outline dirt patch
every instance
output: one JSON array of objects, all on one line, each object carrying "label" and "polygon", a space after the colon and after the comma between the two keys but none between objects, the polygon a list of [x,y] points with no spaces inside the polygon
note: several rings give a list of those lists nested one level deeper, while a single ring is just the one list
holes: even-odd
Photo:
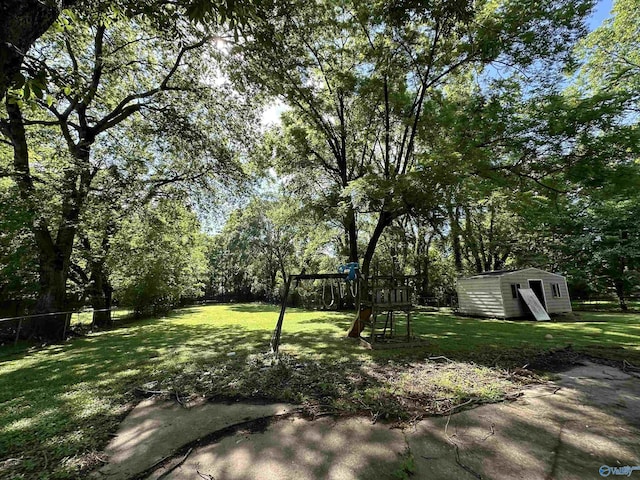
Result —
[{"label": "dirt patch", "polygon": [[[621,348],[602,348],[592,347],[587,351],[575,351],[571,345],[564,348],[539,353],[529,359],[525,364],[523,368],[533,372],[549,372],[554,373],[563,372],[578,366],[584,366],[586,362],[609,366],[619,369],[634,376],[640,375],[640,367],[623,358],[619,359],[611,358],[616,356],[620,357],[624,357],[625,350]],[[612,356],[612,350],[618,354]]]},{"label": "dirt patch", "polygon": [[250,355],[245,358],[235,358],[233,363],[221,366],[204,367],[162,380],[145,388],[152,393],[163,393],[166,398],[178,398],[185,402],[191,396],[203,396],[211,400],[229,403],[240,401],[263,405],[275,401],[302,404],[306,415],[313,417],[329,413],[343,415],[369,415],[372,419],[404,422],[421,418],[428,415],[443,414],[464,403],[483,403],[501,400],[515,394],[524,384],[543,381],[535,374],[479,365],[469,362],[457,362],[441,356],[432,358],[358,362],[348,360],[331,362],[304,359],[282,354],[278,362],[266,355]]},{"label": "dirt patch", "polygon": [[527,362],[525,368],[535,371],[554,372],[559,372],[567,370],[575,366],[583,365],[586,358],[584,354],[576,351],[570,346],[567,347],[540,353],[536,355]]},{"label": "dirt patch", "polygon": [[305,416],[312,418],[328,414],[345,416],[366,415],[375,421],[386,420],[403,424],[433,415],[445,415],[460,408],[516,398],[519,392],[525,385],[545,383],[548,379],[545,373],[559,373],[583,364],[590,360],[632,372],[635,367],[624,360],[601,359],[569,347],[543,352],[520,352],[514,357],[511,352],[503,352],[500,358],[481,364],[470,361],[454,361],[444,356],[421,358],[408,357],[357,363],[349,360],[331,362],[300,358],[284,354],[276,363],[270,355],[257,354],[239,358],[227,364],[200,368],[144,386],[141,390],[149,395],[162,394],[166,398],[183,403],[194,397],[204,397],[211,401],[230,405],[239,402],[261,405],[277,402],[286,402],[301,405]]}]

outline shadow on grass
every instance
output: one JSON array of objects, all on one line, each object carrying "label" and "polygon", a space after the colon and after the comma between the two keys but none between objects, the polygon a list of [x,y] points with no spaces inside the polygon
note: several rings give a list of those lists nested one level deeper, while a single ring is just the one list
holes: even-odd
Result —
[{"label": "shadow on grass", "polygon": [[[407,360],[419,359],[429,355],[445,355],[454,360],[471,361],[488,366],[521,366],[527,363],[537,354],[570,346],[579,351],[588,353],[596,357],[623,360],[640,363],[640,315],[621,315],[613,313],[581,313],[578,321],[572,318],[567,321],[541,322],[522,320],[498,320],[456,316],[452,314],[429,311],[415,314],[412,321],[413,332],[419,339],[428,341],[428,347],[406,349],[373,351],[368,354],[371,359],[396,357]],[[318,355],[328,355],[334,349],[340,351],[344,343],[328,342],[327,333],[313,327],[324,325],[340,330],[333,337],[340,338],[344,337],[351,323],[351,313],[317,312],[310,319],[298,321],[296,325],[303,325],[311,332],[317,329],[317,340],[309,343],[301,339],[297,333],[289,330],[289,312],[285,318],[282,335],[282,343],[285,349],[289,346],[298,347]],[[403,331],[404,320],[400,317],[398,333]]]},{"label": "shadow on grass", "polygon": [[[402,418],[412,412],[444,406],[432,404],[435,398],[449,398],[446,407],[467,397],[498,396],[507,388],[498,371],[482,370],[486,388],[477,391],[473,381],[480,373],[459,363],[430,367],[422,372],[427,380],[413,395],[411,405],[402,394],[415,381],[399,373],[413,371],[410,362],[423,362],[429,355],[445,355],[455,361],[468,361],[487,366],[519,364],[527,354],[572,343],[577,346],[610,349],[621,346],[631,352],[640,342],[640,326],[633,317],[612,318],[610,322],[570,324],[517,322],[466,319],[434,313],[418,314],[413,330],[431,343],[427,348],[369,351],[345,336],[350,322],[350,313],[288,311],[283,328],[282,343],[283,362],[271,368],[266,354],[271,333],[277,319],[277,307],[269,305],[219,305],[185,309],[160,319],[142,321],[14,357],[0,363],[0,456],[23,459],[6,474],[32,476],[40,472],[82,478],[86,469],[93,466],[90,453],[101,450],[135,399],[134,388],[149,383],[150,389],[233,398],[265,398],[295,402],[316,402],[341,411],[374,413],[381,410],[392,418]],[[390,360],[404,364],[389,367]],[[553,341],[545,339],[546,334],[553,334]],[[592,318],[603,319],[601,313]]]},{"label": "shadow on grass", "polygon": [[234,360],[226,355],[233,350],[240,357],[246,357],[250,353],[264,350],[270,333],[261,331],[249,332],[242,328],[173,325],[170,319],[147,321],[84,338],[78,338],[66,344],[50,346],[37,352],[24,354],[0,365],[0,457],[27,455],[21,471],[29,475],[48,470],[56,476],[74,470],[73,462],[57,472],[60,467],[56,460],[77,456],[102,448],[126,410],[126,405],[134,399],[133,388],[149,381],[165,379],[205,364],[228,365]]},{"label": "shadow on grass", "polygon": [[281,306],[273,304],[258,303],[254,304],[227,304],[226,306],[231,310],[236,312],[251,313],[264,313],[279,312]]},{"label": "shadow on grass", "polygon": [[[196,392],[218,396],[258,396],[301,400],[300,392],[280,383],[267,381],[254,393],[256,385],[249,377],[259,371],[249,358],[267,353],[272,328],[277,318],[277,312],[266,328],[252,330],[242,324],[251,323],[253,313],[274,313],[274,307],[263,305],[234,306],[226,310],[241,312],[247,317],[236,317],[238,323],[218,325],[219,317],[216,307],[184,309],[161,319],[148,319],[31,352],[13,353],[0,364],[0,458],[26,456],[18,471],[28,476],[44,470],[61,477],[83,467],[83,455],[101,449],[135,397],[134,388],[149,382],[156,382],[157,388],[188,393]],[[328,332],[317,326],[289,337],[303,357],[314,355],[329,364],[358,358],[364,353],[357,345],[344,343],[334,332]],[[192,325],[187,323],[190,316],[200,315],[199,323]],[[76,459],[61,467],[58,461],[66,457]],[[243,377],[240,382],[233,383],[234,377]]]}]

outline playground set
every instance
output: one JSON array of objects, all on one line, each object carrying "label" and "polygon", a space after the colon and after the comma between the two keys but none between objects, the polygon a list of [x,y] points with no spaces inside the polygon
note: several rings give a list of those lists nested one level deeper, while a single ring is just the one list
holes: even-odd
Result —
[{"label": "playground set", "polygon": [[[426,343],[416,340],[412,330],[413,296],[413,283],[416,276],[383,276],[377,275],[366,277],[359,272],[359,264],[354,262],[338,267],[338,273],[304,273],[289,275],[286,281],[279,317],[271,339],[271,352],[278,356],[283,324],[290,292],[299,287],[302,281],[322,281],[322,306],[326,308],[333,307],[337,302],[333,283],[337,283],[338,297],[349,290],[353,298],[356,313],[347,334],[349,338],[359,339],[362,345],[369,349],[410,347],[423,345]],[[327,282],[330,282],[329,289],[332,301],[327,299]]]}]

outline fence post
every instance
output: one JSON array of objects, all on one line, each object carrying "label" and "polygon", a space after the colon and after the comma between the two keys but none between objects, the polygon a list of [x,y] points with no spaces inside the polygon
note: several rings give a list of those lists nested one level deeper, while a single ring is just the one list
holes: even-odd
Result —
[{"label": "fence post", "polygon": [[16,333],[16,337],[14,343],[14,347],[17,345],[21,328],[22,322],[23,317],[20,317],[18,324],[17,332]]},{"label": "fence post", "polygon": [[69,312],[65,319],[62,337],[62,341],[64,341],[66,337],[67,322],[69,325],[72,317],[73,312]]}]

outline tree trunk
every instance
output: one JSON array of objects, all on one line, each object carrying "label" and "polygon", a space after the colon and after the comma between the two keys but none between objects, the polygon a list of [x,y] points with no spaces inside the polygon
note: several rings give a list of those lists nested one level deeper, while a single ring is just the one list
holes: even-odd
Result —
[{"label": "tree trunk", "polygon": [[[480,252],[475,238],[470,209],[467,207],[464,208],[465,214],[465,229],[464,231],[465,243],[469,248],[473,256],[475,267],[477,273],[482,273],[486,269],[486,259],[481,258]],[[478,236],[480,239],[481,244],[482,242],[482,233],[478,229]]]},{"label": "tree trunk", "polygon": [[109,279],[109,274],[105,267],[106,258],[110,248],[110,239],[116,230],[116,224],[110,219],[107,223],[102,234],[102,240],[99,249],[94,249],[87,235],[82,231],[78,233],[79,240],[78,245],[83,250],[86,257],[89,271],[81,275],[85,282],[85,292],[89,297],[93,310],[93,325],[99,327],[108,327],[112,325],[111,308],[112,288]]},{"label": "tree trunk", "polygon": [[103,328],[112,326],[111,305],[112,289],[109,283],[108,278],[105,272],[103,263],[95,263],[92,266],[89,294],[92,307],[94,309],[93,318],[93,325]]},{"label": "tree trunk", "polygon": [[9,86],[14,82],[20,71],[24,55],[38,38],[47,31],[57,18],[62,10],[74,4],[76,0],[52,0],[48,1],[36,0],[4,0],[0,9],[0,53],[0,99],[4,97]]},{"label": "tree trunk", "polygon": [[456,273],[461,274],[463,269],[462,262],[462,251],[460,239],[460,231],[461,229],[459,223],[459,208],[456,206],[455,213],[453,208],[449,205],[448,213],[451,231],[453,254],[454,252],[454,262]]},{"label": "tree trunk", "polygon": [[[35,308],[35,314],[45,314],[64,311],[66,304],[66,286],[67,274],[73,239],[61,249],[53,239],[43,218],[36,215],[33,180],[30,174],[29,155],[25,129],[21,111],[18,105],[7,101],[6,105],[9,122],[5,132],[12,142],[14,157],[14,179],[18,187],[21,197],[25,202],[30,213],[34,215],[32,226],[39,257],[39,293]],[[66,315],[37,317],[31,323],[30,327],[24,330],[26,335],[52,341],[62,340],[67,329],[69,320]],[[63,240],[67,239],[61,226],[58,237]]]},{"label": "tree trunk", "polygon": [[[43,216],[37,214],[37,202],[33,180],[30,174],[29,154],[24,123],[21,110],[17,104],[7,101],[6,106],[9,122],[4,131],[10,139],[13,147],[14,176],[21,197],[34,217],[31,228],[35,238],[39,256],[39,293],[34,313],[42,314],[65,311],[66,303],[66,283],[80,210],[87,192],[89,177],[86,170],[81,175],[80,190],[76,189],[76,177],[68,173],[64,180],[63,190],[69,190],[73,192],[62,199],[60,225],[54,239]],[[41,321],[34,322],[32,334],[46,340],[55,341],[63,339],[69,320],[66,315],[41,317]],[[83,149],[81,160],[88,164],[89,149]]]},{"label": "tree trunk", "polygon": [[367,247],[363,261],[361,271],[365,278],[369,276],[371,262],[378,242],[384,230],[390,223],[392,219],[391,215],[386,211],[381,212],[376,226]]},{"label": "tree trunk", "polygon": [[352,207],[349,207],[345,223],[345,227],[348,239],[349,254],[349,258],[348,260],[350,263],[359,261],[358,254],[357,233],[357,229],[355,217],[355,213]]},{"label": "tree trunk", "polygon": [[614,285],[617,297],[618,297],[621,310],[623,311],[627,311],[628,307],[626,303],[626,298],[624,288],[624,284],[622,280],[618,279],[619,280],[614,280]]},{"label": "tree trunk", "polygon": [[[614,280],[614,284],[617,296],[619,300],[620,306],[622,311],[627,311],[628,309],[626,302],[626,298],[623,278],[624,278],[627,262],[626,258],[623,256],[619,256],[619,269],[618,278]],[[628,240],[629,236],[628,231],[621,231],[621,246]]]},{"label": "tree trunk", "polygon": [[[429,279],[430,269],[430,257],[429,259],[430,248],[435,232],[429,235],[428,240],[426,244],[426,249],[424,257],[424,261],[423,276],[421,284],[421,294],[422,298],[425,299],[431,296]],[[426,302],[423,299],[423,303]]]},{"label": "tree trunk", "polygon": [[[40,258],[39,281],[40,285],[38,297],[35,307],[35,314],[46,314],[66,311],[66,276],[63,266],[63,259],[56,257],[52,258],[41,251]],[[29,332],[29,336],[49,341],[57,341],[64,340],[66,333],[69,329],[70,315],[63,313],[57,315],[44,315],[40,317],[36,317]]]}]

